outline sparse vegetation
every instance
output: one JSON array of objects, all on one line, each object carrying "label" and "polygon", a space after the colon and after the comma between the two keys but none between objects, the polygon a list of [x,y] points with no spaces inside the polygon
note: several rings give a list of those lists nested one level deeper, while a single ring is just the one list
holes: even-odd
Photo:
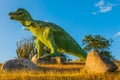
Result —
[{"label": "sparse vegetation", "polygon": [[114,59],[114,58],[111,54],[110,48],[113,41],[112,39],[108,39],[100,35],[94,35],[88,34],[90,35],[86,35],[82,41],[82,42],[84,46],[84,50],[88,52],[92,50],[96,50],[96,51],[104,56],[108,57],[110,59]]},{"label": "sparse vegetation", "polygon": [[[114,62],[118,65],[118,70],[114,72],[111,72],[103,74],[97,73],[98,74],[94,73],[87,73],[83,70],[85,63],[85,62],[78,63],[80,62],[78,61],[73,64],[74,63],[67,63],[63,65],[64,64],[42,64],[38,65],[40,69],[39,71],[33,72],[23,71],[25,70],[20,71],[16,71],[6,72],[0,71],[0,80],[120,80],[120,61],[118,61]],[[33,56],[36,52],[37,54],[34,42],[34,39],[29,39],[31,40],[25,39],[21,40],[21,41],[17,43],[17,48],[18,46],[17,52],[18,58],[26,58],[30,59],[32,55]],[[47,49],[45,49],[46,53],[49,53],[49,49],[45,48]],[[2,65],[3,64],[0,64],[0,69]],[[109,41],[108,42],[109,44]]]},{"label": "sparse vegetation", "polygon": [[0,74],[0,80],[120,80],[120,69],[117,70],[117,71],[109,73],[102,74],[98,73],[100,74],[91,73],[87,73],[83,71],[82,70],[84,66],[85,65],[38,65],[40,66],[40,70],[36,72],[29,72],[23,71],[13,72],[15,71],[11,72],[0,72],[1,76]]},{"label": "sparse vegetation", "polygon": [[17,57],[20,58],[24,58],[31,59],[37,52],[34,41],[35,39],[35,37],[30,38],[32,39],[23,38],[20,42],[19,40],[16,44],[17,44],[16,54],[17,52]]}]

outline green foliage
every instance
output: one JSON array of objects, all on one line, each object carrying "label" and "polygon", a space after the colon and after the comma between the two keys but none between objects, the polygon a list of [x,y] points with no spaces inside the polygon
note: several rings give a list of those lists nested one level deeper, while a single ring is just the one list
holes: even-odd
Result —
[{"label": "green foliage", "polygon": [[25,38],[20,41],[17,42],[17,49],[16,50],[18,59],[19,58],[24,58],[31,59],[33,55],[37,53],[34,41],[35,39],[35,37],[30,38],[32,39],[27,39]]},{"label": "green foliage", "polygon": [[108,39],[107,39],[103,37],[100,35],[96,35],[92,36],[91,34],[87,35],[86,35],[82,41],[82,42],[84,46],[84,50],[88,52],[88,51],[93,50],[99,51],[97,52],[109,58],[113,58],[112,57],[110,50],[111,45],[113,41],[114,40]]}]

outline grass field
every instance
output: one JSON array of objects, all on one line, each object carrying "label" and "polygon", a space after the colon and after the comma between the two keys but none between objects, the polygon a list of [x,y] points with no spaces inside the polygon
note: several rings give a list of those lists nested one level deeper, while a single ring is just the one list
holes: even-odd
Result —
[{"label": "grass field", "polygon": [[[117,71],[109,73],[101,74],[89,73],[89,74],[83,71],[82,70],[84,66],[85,65],[70,65],[66,64],[68,65],[39,65],[41,69],[40,70],[35,72],[19,71],[13,72],[15,71],[9,72],[0,72],[0,80],[120,80],[120,67]],[[0,66],[1,68],[1,64]]]}]

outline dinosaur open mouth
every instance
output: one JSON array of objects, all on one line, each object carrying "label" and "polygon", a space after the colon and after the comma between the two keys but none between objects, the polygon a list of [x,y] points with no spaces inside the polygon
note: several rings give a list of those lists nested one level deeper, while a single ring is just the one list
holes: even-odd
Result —
[{"label": "dinosaur open mouth", "polygon": [[16,16],[22,15],[22,13],[9,13],[9,16],[13,17]]}]

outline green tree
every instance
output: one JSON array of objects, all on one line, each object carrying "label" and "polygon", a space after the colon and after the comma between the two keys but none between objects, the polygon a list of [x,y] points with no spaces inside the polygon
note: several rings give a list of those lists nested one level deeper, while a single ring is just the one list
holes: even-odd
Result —
[{"label": "green tree", "polygon": [[99,53],[109,58],[110,59],[114,57],[111,55],[110,48],[113,41],[112,39],[105,39],[107,38],[100,36],[102,35],[96,35],[92,36],[91,34],[87,35],[86,35],[82,41],[84,48],[84,50],[88,52],[88,51],[93,50],[99,51],[97,52]]},{"label": "green tree", "polygon": [[35,37],[33,37],[29,39],[25,38],[24,38],[16,43],[17,45],[16,54],[17,52],[17,57],[20,58],[24,58],[31,59],[33,55],[37,53],[34,41],[35,41]]}]

